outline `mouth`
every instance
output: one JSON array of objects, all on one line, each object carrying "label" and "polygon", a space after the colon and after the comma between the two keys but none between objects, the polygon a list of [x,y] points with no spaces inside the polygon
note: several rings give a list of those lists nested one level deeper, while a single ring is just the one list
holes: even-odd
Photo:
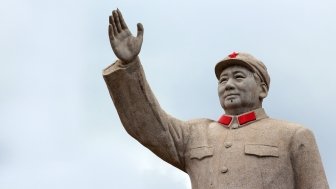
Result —
[{"label": "mouth", "polygon": [[239,96],[239,94],[227,94],[227,96],[226,94],[224,98],[226,99],[233,98],[237,96]]}]

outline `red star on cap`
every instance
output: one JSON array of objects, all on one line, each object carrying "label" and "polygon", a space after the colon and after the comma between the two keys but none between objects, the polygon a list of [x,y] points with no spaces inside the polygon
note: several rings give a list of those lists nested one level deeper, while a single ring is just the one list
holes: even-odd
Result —
[{"label": "red star on cap", "polygon": [[235,52],[232,52],[232,53],[227,56],[231,58],[236,58],[239,53]]}]

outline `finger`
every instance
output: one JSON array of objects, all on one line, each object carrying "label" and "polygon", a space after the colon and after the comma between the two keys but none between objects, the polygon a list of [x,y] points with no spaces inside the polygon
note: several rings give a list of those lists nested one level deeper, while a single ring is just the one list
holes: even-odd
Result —
[{"label": "finger", "polygon": [[144,29],[142,24],[140,23],[138,23],[137,26],[137,37],[141,37],[142,38],[143,37]]},{"label": "finger", "polygon": [[114,40],[114,34],[113,27],[110,23],[108,29],[109,38],[112,40]]},{"label": "finger", "polygon": [[112,16],[109,16],[109,24],[113,25],[111,24],[113,24],[113,20]]},{"label": "finger", "polygon": [[120,32],[122,31],[121,25],[119,19],[119,17],[117,11],[113,11],[113,15],[116,27],[117,27],[117,31]]},{"label": "finger", "polygon": [[121,13],[119,9],[117,7],[117,11],[119,18],[122,29],[128,29],[128,28],[125,22]]},{"label": "finger", "polygon": [[112,15],[109,17],[109,21],[112,26],[113,35],[116,36],[117,34],[117,28],[116,28],[114,19]]}]

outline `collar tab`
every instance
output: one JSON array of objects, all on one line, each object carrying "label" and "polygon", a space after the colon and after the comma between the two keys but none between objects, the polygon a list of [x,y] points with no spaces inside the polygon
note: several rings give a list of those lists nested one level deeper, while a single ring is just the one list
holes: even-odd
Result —
[{"label": "collar tab", "polygon": [[224,115],[222,115],[218,121],[220,123],[224,125],[229,125],[231,122],[233,118],[232,116]]},{"label": "collar tab", "polygon": [[225,114],[220,117],[218,121],[219,123],[228,128],[236,121],[239,126],[239,127],[246,126],[250,123],[254,121],[262,119],[268,117],[264,111],[263,108],[258,108],[260,109],[256,109],[256,110],[241,114],[241,115],[234,116],[230,115],[225,115]]},{"label": "collar tab", "polygon": [[242,125],[249,122],[257,120],[256,119],[256,114],[254,112],[250,112],[239,116],[237,116],[239,125]]}]

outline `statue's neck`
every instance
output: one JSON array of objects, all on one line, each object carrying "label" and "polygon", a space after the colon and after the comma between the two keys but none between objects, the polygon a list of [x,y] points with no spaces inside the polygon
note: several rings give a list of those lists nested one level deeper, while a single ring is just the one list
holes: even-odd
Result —
[{"label": "statue's neck", "polygon": [[255,110],[262,107],[261,105],[257,105],[259,106],[251,107],[243,107],[237,108],[225,109],[225,114],[230,115],[238,115],[248,112]]}]

